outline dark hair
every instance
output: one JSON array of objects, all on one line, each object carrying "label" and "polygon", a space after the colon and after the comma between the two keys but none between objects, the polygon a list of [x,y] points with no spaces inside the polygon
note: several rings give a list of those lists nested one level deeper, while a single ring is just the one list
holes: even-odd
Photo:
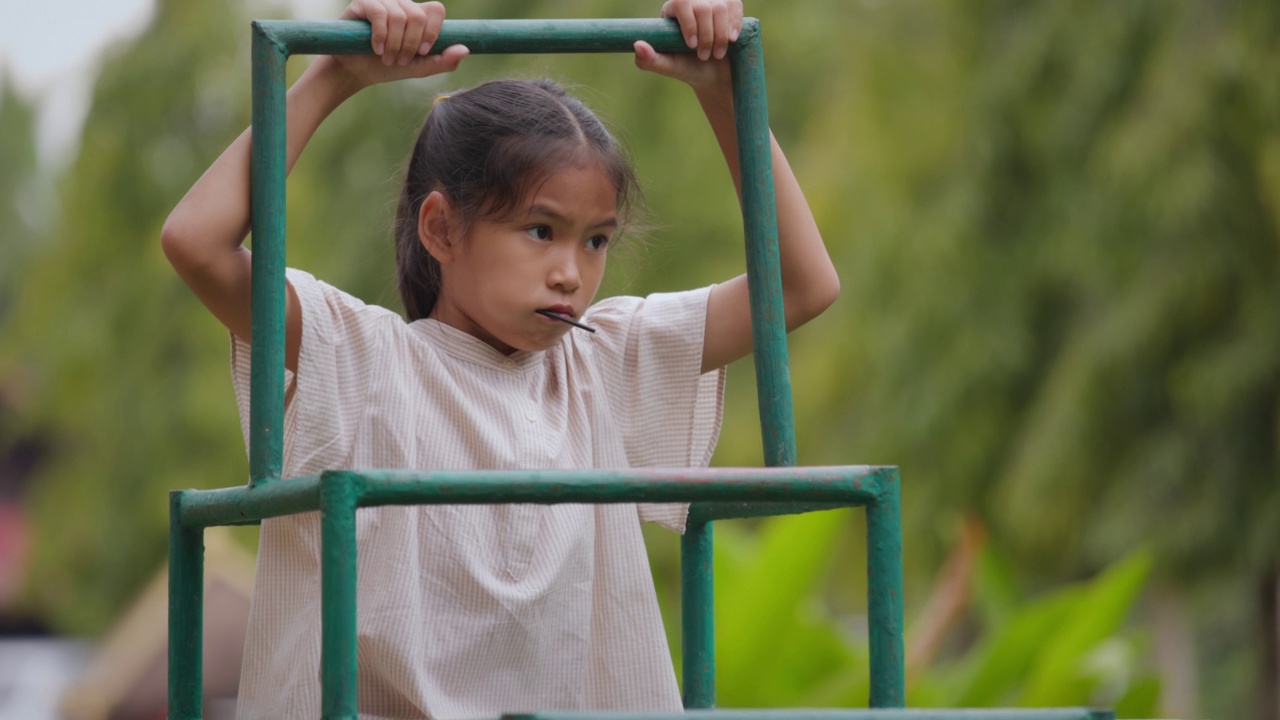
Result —
[{"label": "dark hair", "polygon": [[463,232],[477,219],[509,218],[531,188],[560,169],[600,162],[617,192],[620,222],[638,199],[638,187],[634,173],[619,145],[593,112],[552,80],[495,80],[438,100],[428,115],[415,143],[397,208],[395,228],[398,289],[409,321],[428,317],[436,302],[440,287],[440,266],[421,244],[418,233],[418,219],[423,201],[433,191],[440,191],[448,201]]}]

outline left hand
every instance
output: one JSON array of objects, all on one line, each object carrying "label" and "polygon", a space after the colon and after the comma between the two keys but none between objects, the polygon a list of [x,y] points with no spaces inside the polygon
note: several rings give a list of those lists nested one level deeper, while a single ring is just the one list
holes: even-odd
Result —
[{"label": "left hand", "polygon": [[730,71],[726,56],[729,43],[737,40],[741,28],[743,9],[741,0],[666,0],[661,10],[661,17],[677,19],[687,44],[695,53],[659,54],[645,41],[635,42],[635,62],[638,68],[653,72],[685,82],[698,91],[721,85],[728,86],[730,79]]}]

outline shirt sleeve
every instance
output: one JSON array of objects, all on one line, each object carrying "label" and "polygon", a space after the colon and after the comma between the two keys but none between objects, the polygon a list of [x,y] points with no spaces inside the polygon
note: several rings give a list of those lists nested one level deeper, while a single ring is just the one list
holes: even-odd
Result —
[{"label": "shirt sleeve", "polygon": [[[286,277],[298,299],[302,314],[302,337],[297,373],[285,370],[286,398],[284,425],[284,478],[315,474],[325,469],[347,469],[382,340],[389,322],[399,321],[399,316],[383,308],[369,305],[301,271],[289,268]],[[232,374],[245,442],[248,447],[251,362],[251,344],[232,334]]]},{"label": "shirt sleeve", "polygon": [[[678,467],[701,468],[709,465],[720,431],[723,409],[724,368],[701,374],[707,303],[711,287],[683,292],[654,294],[644,298],[616,297],[599,302],[583,320],[599,329],[594,344],[615,426],[620,429],[627,459],[631,467]],[[654,521],[682,533],[688,504],[642,504],[638,506],[641,521]]]}]

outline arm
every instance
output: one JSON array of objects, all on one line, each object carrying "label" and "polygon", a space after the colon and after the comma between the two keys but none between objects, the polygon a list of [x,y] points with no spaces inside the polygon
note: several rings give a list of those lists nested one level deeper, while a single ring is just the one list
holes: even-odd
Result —
[{"label": "arm", "polygon": [[[636,65],[685,82],[692,87],[719,143],[740,198],[741,187],[730,71],[725,55],[728,43],[737,36],[742,14],[740,0],[669,0],[663,7],[663,16],[678,19],[691,48],[699,49],[695,55],[660,55],[644,42],[636,44]],[[782,286],[787,330],[792,330],[821,314],[837,298],[840,283],[804,195],[776,139],[770,135],[774,176]],[[708,302],[702,369],[705,373],[747,355],[752,349],[752,328],[746,275],[742,275],[714,287]]]},{"label": "arm", "polygon": [[[162,249],[182,279],[213,314],[235,335],[249,340],[251,325],[251,254],[242,244],[250,228],[250,162],[251,128],[240,135],[191,188],[167,218],[161,234]],[[419,77],[453,70],[468,51],[457,45],[436,56],[425,56],[439,31],[445,8],[437,2],[419,5],[408,0],[356,0],[341,14],[343,19],[368,19],[373,27],[374,56],[323,56],[315,59],[286,95],[287,169],[291,169],[318,126],[339,105],[362,88],[375,83],[407,77]],[[301,311],[291,287],[286,298],[286,368],[296,370],[301,337]]]}]

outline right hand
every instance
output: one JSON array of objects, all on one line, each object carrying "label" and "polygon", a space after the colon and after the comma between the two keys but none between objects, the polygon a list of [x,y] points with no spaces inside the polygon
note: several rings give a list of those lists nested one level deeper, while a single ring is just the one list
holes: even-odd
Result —
[{"label": "right hand", "polygon": [[464,45],[454,45],[435,55],[427,55],[438,37],[445,15],[443,3],[433,1],[420,4],[411,0],[352,0],[339,19],[368,20],[372,30],[371,44],[375,55],[336,55],[331,57],[340,67],[362,86],[402,79],[424,77],[453,71],[469,51]]}]

